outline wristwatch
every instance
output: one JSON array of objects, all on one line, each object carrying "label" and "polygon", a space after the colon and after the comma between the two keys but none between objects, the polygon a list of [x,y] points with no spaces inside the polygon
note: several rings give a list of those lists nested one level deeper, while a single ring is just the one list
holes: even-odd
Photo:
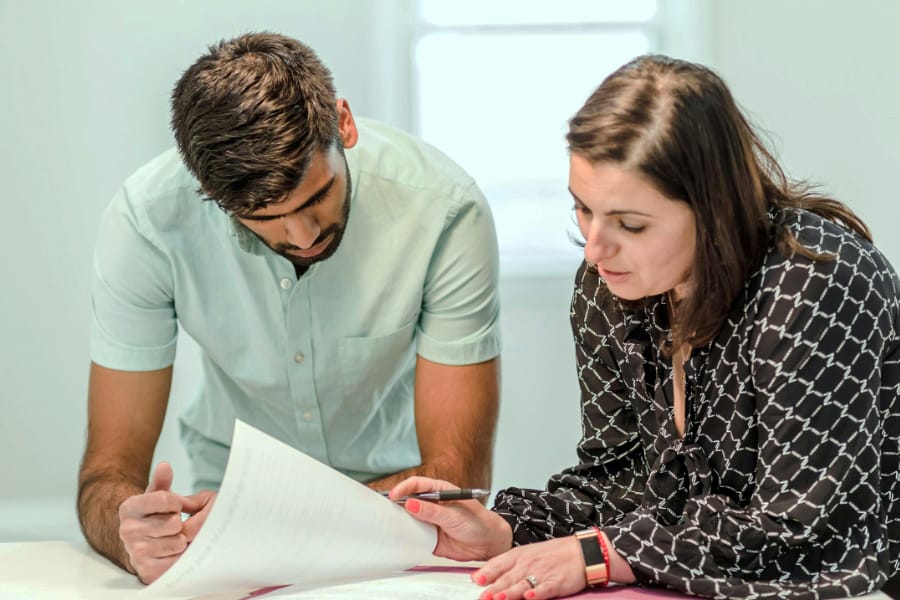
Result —
[{"label": "wristwatch", "polygon": [[604,539],[596,526],[575,533],[575,537],[579,540],[585,564],[585,577],[588,586],[604,586],[609,582],[608,553]]}]

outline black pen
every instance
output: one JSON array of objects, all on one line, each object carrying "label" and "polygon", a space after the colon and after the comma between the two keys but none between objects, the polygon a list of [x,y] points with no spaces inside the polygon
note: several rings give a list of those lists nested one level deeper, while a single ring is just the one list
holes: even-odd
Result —
[{"label": "black pen", "polygon": [[[464,488],[462,489],[443,490],[428,492],[416,493],[405,496],[393,501],[399,503],[405,502],[408,499],[417,499],[437,502],[444,501],[464,500],[481,498],[489,496],[490,490],[480,489]],[[380,492],[381,495],[387,497],[389,494],[389,490]]]}]

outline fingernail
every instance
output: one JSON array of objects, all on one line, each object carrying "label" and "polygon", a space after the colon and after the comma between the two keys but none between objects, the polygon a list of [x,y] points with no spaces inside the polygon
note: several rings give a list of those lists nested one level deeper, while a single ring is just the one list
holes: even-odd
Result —
[{"label": "fingernail", "polygon": [[[492,594],[486,591],[480,596],[480,600],[493,600]],[[499,599],[500,598],[496,599],[499,600]]]},{"label": "fingernail", "polygon": [[536,593],[532,590],[528,590],[524,593],[524,597],[530,600],[531,599],[535,597]]},{"label": "fingernail", "polygon": [[414,513],[419,513],[421,506],[419,500],[415,499],[409,499],[405,502],[405,506],[408,511]]},{"label": "fingernail", "polygon": [[486,582],[486,578],[483,574],[479,574],[475,576],[474,581],[479,585],[484,585]]},{"label": "fingernail", "polygon": [[506,594],[503,592],[502,592],[498,594],[497,595],[494,600],[505,600],[506,598]]}]

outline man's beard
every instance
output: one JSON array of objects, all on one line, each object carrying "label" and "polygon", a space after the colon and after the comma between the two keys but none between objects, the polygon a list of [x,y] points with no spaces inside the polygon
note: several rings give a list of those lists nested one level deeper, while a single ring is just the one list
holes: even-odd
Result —
[{"label": "man's beard", "polygon": [[320,253],[312,257],[303,257],[291,254],[291,251],[303,250],[292,244],[278,244],[273,246],[263,240],[273,251],[287,259],[296,267],[307,268],[313,264],[327,259],[334,255],[341,242],[349,220],[352,190],[352,185],[349,167],[345,159],[346,178],[347,184],[341,222],[333,224],[321,232],[309,247],[313,247],[326,239],[333,234],[333,239]]}]

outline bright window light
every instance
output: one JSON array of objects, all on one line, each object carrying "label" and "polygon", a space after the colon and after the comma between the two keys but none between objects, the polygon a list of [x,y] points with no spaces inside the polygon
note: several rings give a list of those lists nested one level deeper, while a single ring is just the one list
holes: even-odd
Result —
[{"label": "bright window light", "polygon": [[[607,75],[629,59],[652,50],[651,31],[646,20],[655,13],[656,2],[576,2],[554,3],[517,1],[500,11],[501,2],[436,2],[422,0],[422,15],[426,20],[414,45],[414,66],[416,125],[419,135],[451,156],[476,179],[492,206],[497,227],[503,275],[556,274],[574,272],[582,252],[570,239],[576,233],[572,210],[572,200],[567,190],[568,160],[564,138],[568,120]],[[601,25],[558,28],[554,25],[575,20],[590,20]]]}]

